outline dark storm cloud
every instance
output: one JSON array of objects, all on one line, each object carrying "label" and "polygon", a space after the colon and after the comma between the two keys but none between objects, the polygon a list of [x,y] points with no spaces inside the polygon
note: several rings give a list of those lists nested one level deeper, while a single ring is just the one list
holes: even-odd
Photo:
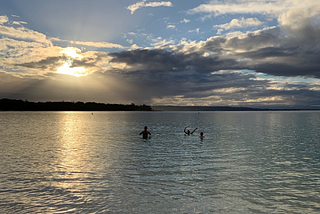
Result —
[{"label": "dark storm cloud", "polygon": [[305,77],[309,77],[320,78],[320,65],[304,65],[305,62],[301,62],[301,66],[287,64],[281,63],[275,63],[269,62],[271,63],[261,63],[251,67],[251,69],[256,71],[259,72],[265,73],[276,76],[296,77],[298,76]]},{"label": "dark storm cloud", "polygon": [[173,71],[178,72],[189,70],[195,70],[199,72],[209,72],[218,71],[222,69],[238,69],[237,65],[236,60],[232,59],[221,59],[216,56],[207,57],[203,57],[202,54],[195,52],[188,54],[181,53],[173,51],[163,50],[134,50],[132,51],[124,51],[117,53],[111,53],[108,55],[114,58],[110,62],[125,63],[131,66],[135,66],[140,70],[152,71],[161,72]]},{"label": "dark storm cloud", "polygon": [[[130,84],[135,86],[135,91],[142,92],[134,95],[134,99],[148,103],[154,98],[181,96],[181,99],[209,99],[214,103],[215,99],[210,97],[219,96],[222,100],[226,100],[243,106],[283,108],[283,106],[289,106],[310,107],[320,105],[320,99],[317,91],[310,90],[310,86],[304,83],[284,84],[275,83],[271,80],[257,79],[255,74],[231,73],[217,73],[209,74],[192,71],[186,72],[166,72],[166,73],[154,71],[149,72],[145,71],[134,71],[120,76],[127,80]],[[274,97],[280,97],[279,101],[271,99]],[[128,94],[128,98],[132,98],[132,94]],[[272,90],[272,87],[277,88]]]},{"label": "dark storm cloud", "polygon": [[165,71],[168,70],[172,70],[174,67],[182,71],[186,66],[184,55],[178,54],[174,52],[169,51],[165,50],[133,50],[131,51],[124,51],[117,53],[110,53],[109,56],[113,57],[112,62],[125,63],[129,65],[138,66],[143,66],[147,70],[161,70]]},{"label": "dark storm cloud", "polygon": [[237,36],[230,38],[225,41],[227,50],[228,49],[239,50],[245,50],[247,51],[259,48],[266,47],[276,47],[285,42],[285,37],[281,34],[281,30],[278,28],[270,28],[272,29],[260,30],[262,31],[248,33],[244,36]]},{"label": "dark storm cloud", "polygon": [[311,30],[307,31],[314,35],[310,37],[307,33],[294,35],[284,35],[279,28],[273,28],[230,38],[213,37],[204,42],[200,42],[196,45],[188,47],[175,46],[170,49],[138,50],[125,51],[109,54],[112,58],[111,62],[118,62],[125,63],[130,66],[130,70],[160,71],[164,72],[171,71],[180,72],[192,69],[198,72],[202,72],[209,73],[221,70],[241,70],[245,69],[254,70],[267,74],[279,76],[289,76],[293,77],[300,76],[320,78],[320,39],[307,40],[306,38],[312,38],[316,35],[320,37],[319,31],[315,30]]},{"label": "dark storm cloud", "polygon": [[258,59],[262,59],[274,57],[280,58],[278,57],[287,57],[294,56],[298,47],[285,48],[275,47],[266,47],[257,50],[251,51],[244,52],[246,53],[236,54],[236,55],[243,58]]},{"label": "dark storm cloud", "polygon": [[85,58],[83,59],[72,59],[70,63],[70,67],[72,68],[73,67],[81,67],[88,68],[97,66],[95,65],[98,60],[93,58]]},{"label": "dark storm cloud", "polygon": [[141,96],[149,99],[165,96],[177,96],[183,94],[185,98],[191,97],[198,98],[219,94],[213,91],[214,90],[229,88],[237,88],[254,87],[258,85],[268,86],[268,81],[264,80],[255,80],[255,75],[251,74],[231,73],[214,73],[198,72],[194,70],[174,71],[169,71],[165,72],[161,70],[146,71],[146,69],[122,73],[118,73],[119,77],[129,82],[136,87],[134,89],[141,91]]},{"label": "dark storm cloud", "polygon": [[[257,78],[257,74],[251,74],[237,73],[237,71],[246,69],[271,75],[285,77],[311,77],[320,78],[319,47],[318,40],[309,41],[291,36],[286,37],[280,33],[279,27],[255,33],[250,33],[245,36],[229,38],[213,37],[204,42],[188,47],[175,46],[170,49],[138,50],[125,51],[109,54],[112,63],[125,63],[129,67],[124,67],[119,74],[134,85],[139,91],[143,91],[145,100],[156,98],[175,96],[180,96],[184,99],[204,99],[218,95],[223,100],[228,100],[242,105],[259,106],[267,105],[277,107],[288,105],[303,106],[318,106],[320,101],[317,97],[317,91],[313,91],[307,83],[296,83],[292,85],[279,86],[279,82],[275,84],[272,80]],[[231,71],[225,73],[219,71]]]},{"label": "dark storm cloud", "polygon": [[209,38],[205,43],[202,48],[202,52],[209,51],[216,53],[221,53],[224,49],[223,50],[222,44],[224,44],[227,40],[226,38],[220,37],[211,37],[213,38]]}]

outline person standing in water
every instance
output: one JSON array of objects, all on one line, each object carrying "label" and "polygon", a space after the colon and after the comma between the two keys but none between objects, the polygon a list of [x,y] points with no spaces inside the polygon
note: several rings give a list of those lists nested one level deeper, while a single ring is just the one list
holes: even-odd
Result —
[{"label": "person standing in water", "polygon": [[199,137],[201,140],[205,138],[205,136],[203,136],[203,132],[201,132]]},{"label": "person standing in water", "polygon": [[147,139],[149,134],[150,135],[152,134],[147,130],[147,126],[145,126],[143,131],[138,135],[141,135],[142,134],[144,139]]},{"label": "person standing in water", "polygon": [[185,134],[189,135],[194,133],[197,129],[196,127],[191,133],[190,130],[186,130],[187,127],[186,126],[184,130]]}]

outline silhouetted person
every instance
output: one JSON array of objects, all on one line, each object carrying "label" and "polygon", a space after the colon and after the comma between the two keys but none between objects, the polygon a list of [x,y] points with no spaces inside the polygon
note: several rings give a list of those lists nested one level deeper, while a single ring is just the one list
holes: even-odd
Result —
[{"label": "silhouetted person", "polygon": [[141,135],[142,134],[144,139],[147,139],[149,134],[150,135],[152,134],[147,130],[147,126],[145,126],[143,131],[138,135]]},{"label": "silhouetted person", "polygon": [[201,132],[199,138],[203,139],[204,138],[206,137],[204,135],[203,137],[203,132]]},{"label": "silhouetted person", "polygon": [[185,127],[184,132],[188,135],[193,134],[195,131],[196,130],[198,129],[196,127],[191,133],[190,130],[187,130],[186,132],[186,128],[188,127]]}]

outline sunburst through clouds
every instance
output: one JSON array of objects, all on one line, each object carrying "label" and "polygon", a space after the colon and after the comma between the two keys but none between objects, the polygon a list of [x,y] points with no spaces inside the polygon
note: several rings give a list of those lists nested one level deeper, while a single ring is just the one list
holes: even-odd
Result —
[{"label": "sunburst through clouds", "polygon": [[64,63],[60,68],[59,66],[57,73],[64,74],[72,75],[78,77],[87,75],[87,69],[86,69],[82,67],[74,67],[73,64],[74,60],[80,60],[83,56],[79,54],[80,50],[76,48],[70,47],[68,47],[63,50],[59,53],[65,54],[67,57],[66,61]]}]

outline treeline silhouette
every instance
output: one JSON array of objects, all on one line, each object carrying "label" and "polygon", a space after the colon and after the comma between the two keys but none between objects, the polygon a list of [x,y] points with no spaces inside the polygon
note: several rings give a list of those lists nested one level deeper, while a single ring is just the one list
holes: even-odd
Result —
[{"label": "treeline silhouette", "polygon": [[118,104],[109,104],[90,102],[86,102],[86,103],[78,101],[79,102],[67,102],[63,101],[59,102],[32,102],[20,100],[10,99],[5,98],[0,100],[0,111],[152,111],[153,109],[149,106],[144,104],[142,105],[128,104],[130,105]]}]

